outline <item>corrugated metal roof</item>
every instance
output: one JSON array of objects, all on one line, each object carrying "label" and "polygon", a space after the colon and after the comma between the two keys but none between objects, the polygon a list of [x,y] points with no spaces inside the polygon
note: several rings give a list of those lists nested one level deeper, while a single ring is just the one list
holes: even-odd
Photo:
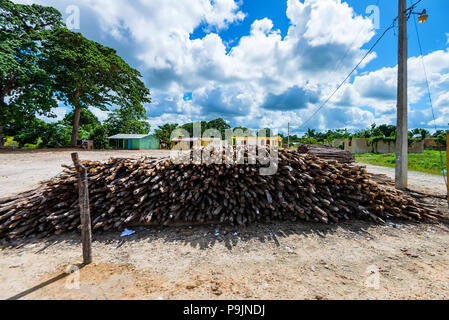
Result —
[{"label": "corrugated metal roof", "polygon": [[113,136],[112,136],[107,139],[141,139],[150,136],[150,134],[118,134]]}]

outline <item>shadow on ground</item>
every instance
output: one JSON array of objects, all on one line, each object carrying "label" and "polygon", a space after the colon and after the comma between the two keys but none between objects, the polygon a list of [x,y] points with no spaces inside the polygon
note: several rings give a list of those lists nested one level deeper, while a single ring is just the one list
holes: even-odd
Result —
[{"label": "shadow on ground", "polygon": [[[70,274],[71,273],[66,273],[64,272],[52,278],[33,287],[13,296],[5,300],[18,300],[27,296],[54,283],[69,276]],[[76,266],[79,270],[83,268],[87,265],[83,264],[79,264]]]},{"label": "shadow on ground", "polygon": [[[383,232],[397,232],[405,228],[421,226],[425,228],[435,226],[449,227],[449,222],[432,223],[428,222],[423,223],[400,220],[387,221],[386,226],[364,221],[354,220],[335,224],[325,225],[321,223],[293,222],[288,221],[268,223],[257,223],[245,228],[215,224],[187,227],[165,227],[161,226],[143,227],[128,227],[135,232],[131,236],[121,237],[122,231],[93,232],[93,241],[113,245],[118,248],[127,243],[146,241],[150,243],[161,240],[167,243],[175,243],[181,245],[186,245],[204,250],[221,243],[230,251],[239,243],[256,240],[262,243],[271,242],[280,247],[279,239],[286,238],[292,235],[302,235],[306,237],[314,235],[324,238],[340,229],[344,230],[348,237],[371,237],[371,231],[380,228],[384,228]],[[81,235],[77,233],[67,233],[69,234],[38,239],[19,239],[12,241],[1,240],[0,248],[17,249],[38,245],[43,246],[34,253],[42,254],[50,247],[56,244],[66,242],[75,245],[81,245]]]}]

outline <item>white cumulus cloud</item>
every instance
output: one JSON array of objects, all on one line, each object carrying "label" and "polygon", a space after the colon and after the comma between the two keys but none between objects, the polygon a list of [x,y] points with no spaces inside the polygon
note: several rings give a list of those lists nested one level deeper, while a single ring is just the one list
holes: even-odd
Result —
[{"label": "white cumulus cloud", "polygon": [[[366,46],[376,34],[371,19],[358,14],[347,3],[340,0],[287,0],[286,16],[290,24],[285,37],[276,27],[275,23],[267,17],[251,21],[251,28],[228,48],[220,35],[221,31],[249,18],[241,8],[241,1],[229,0],[77,0],[81,10],[81,31],[92,39],[113,46],[131,63],[141,71],[152,93],[153,103],[148,108],[152,126],[170,122],[182,123],[194,120],[210,120],[221,115],[233,124],[253,128],[274,127],[285,132],[289,122],[299,130],[315,111],[367,52]],[[372,123],[394,122],[397,67],[386,67],[372,72],[356,76],[353,81],[344,85],[322,112],[308,122],[307,126],[323,129],[340,127],[357,128],[368,126]],[[449,50],[439,50],[424,57],[436,104],[447,108],[445,93],[449,87]],[[410,57],[409,62],[410,103],[417,103],[426,97],[425,85],[420,57]],[[19,2],[53,5],[64,12],[71,0],[23,0]],[[361,69],[377,56],[374,51],[367,57]],[[186,92],[192,93],[192,101],[184,101],[183,97]],[[200,28],[205,36],[194,38],[194,32]]]}]

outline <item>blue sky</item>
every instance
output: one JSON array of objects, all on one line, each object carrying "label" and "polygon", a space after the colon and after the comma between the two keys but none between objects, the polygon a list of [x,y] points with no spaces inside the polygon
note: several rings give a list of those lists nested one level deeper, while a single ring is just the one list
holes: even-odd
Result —
[{"label": "blue sky", "polygon": [[[319,106],[344,78],[397,15],[397,1],[385,0],[190,0],[78,0],[80,16],[80,32],[90,39],[115,48],[124,59],[142,72],[145,82],[152,92],[153,103],[147,106],[152,129],[164,123],[179,123],[223,117],[233,126],[243,126],[255,129],[268,126],[285,133],[289,121],[297,134],[310,127],[320,130],[340,128],[355,130],[382,123],[394,124],[396,120],[395,107],[397,48],[397,31],[390,30],[363,65],[319,113],[305,124]],[[449,122],[449,25],[447,16],[449,1],[435,0],[423,0],[415,10],[427,9],[429,16],[427,23],[418,25],[434,103],[437,126],[446,129]],[[413,18],[409,22],[409,124],[410,128],[423,127],[432,129],[434,125],[428,101]],[[16,2],[50,5],[57,8],[68,18],[66,8],[73,3],[68,0],[24,0]],[[379,9],[380,28],[376,29],[366,8],[375,4]],[[63,107],[55,111],[61,118],[67,109]],[[106,114],[94,109],[97,115],[104,119]]]}]

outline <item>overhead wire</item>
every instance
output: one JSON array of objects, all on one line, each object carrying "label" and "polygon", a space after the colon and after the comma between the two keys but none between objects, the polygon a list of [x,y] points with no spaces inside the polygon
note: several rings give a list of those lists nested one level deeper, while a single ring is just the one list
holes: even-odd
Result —
[{"label": "overhead wire", "polygon": [[[425,64],[423,52],[422,45],[417,24],[416,19],[416,17],[413,18],[416,34],[417,36],[417,40],[420,52],[420,56],[422,64],[422,66],[425,78],[428,96],[429,103],[431,110],[434,126],[436,133],[438,128],[437,126],[435,114],[433,104],[431,92],[428,75],[426,66]],[[443,155],[441,150],[439,150],[440,152],[440,161],[441,173],[443,174],[443,178],[446,186],[446,190],[448,190],[448,182],[444,173],[444,166]],[[411,6],[411,10],[420,2],[423,0],[421,0]],[[413,15],[411,13],[411,11],[409,15]],[[447,171],[449,168],[446,168]],[[448,195],[449,197],[449,193],[448,191]]]},{"label": "overhead wire", "polygon": [[[393,28],[394,28],[394,22],[387,28],[386,28],[382,34],[375,42],[365,54],[362,58],[345,78],[337,87],[332,93],[318,108],[301,126],[301,130],[302,128],[303,130],[307,123],[309,123],[327,104],[352,75],[369,55],[374,49],[381,40],[387,33],[387,32]],[[396,21],[397,17],[395,20]]]},{"label": "overhead wire", "polygon": [[[301,124],[300,129],[305,129],[306,125],[320,112],[335,95],[346,82],[358,68],[362,63],[374,49],[380,41],[386,34],[390,30],[395,28],[396,22],[399,17],[396,17],[390,26],[386,28],[382,34],[370,48],[359,62],[351,71],[347,76],[337,87],[332,93],[317,109],[306,121]],[[407,9],[403,12],[407,12],[413,10],[419,3],[424,0],[419,0],[413,4]]]},{"label": "overhead wire", "polygon": [[[343,56],[342,56],[337,64],[335,69],[334,72],[338,71],[338,70],[343,62],[345,58],[346,58],[353,46],[359,38],[361,33],[363,29],[361,28],[360,28],[358,33],[356,37],[354,39],[351,44],[347,49]],[[377,0],[376,5],[375,3],[376,8],[379,4],[380,0]]]}]

